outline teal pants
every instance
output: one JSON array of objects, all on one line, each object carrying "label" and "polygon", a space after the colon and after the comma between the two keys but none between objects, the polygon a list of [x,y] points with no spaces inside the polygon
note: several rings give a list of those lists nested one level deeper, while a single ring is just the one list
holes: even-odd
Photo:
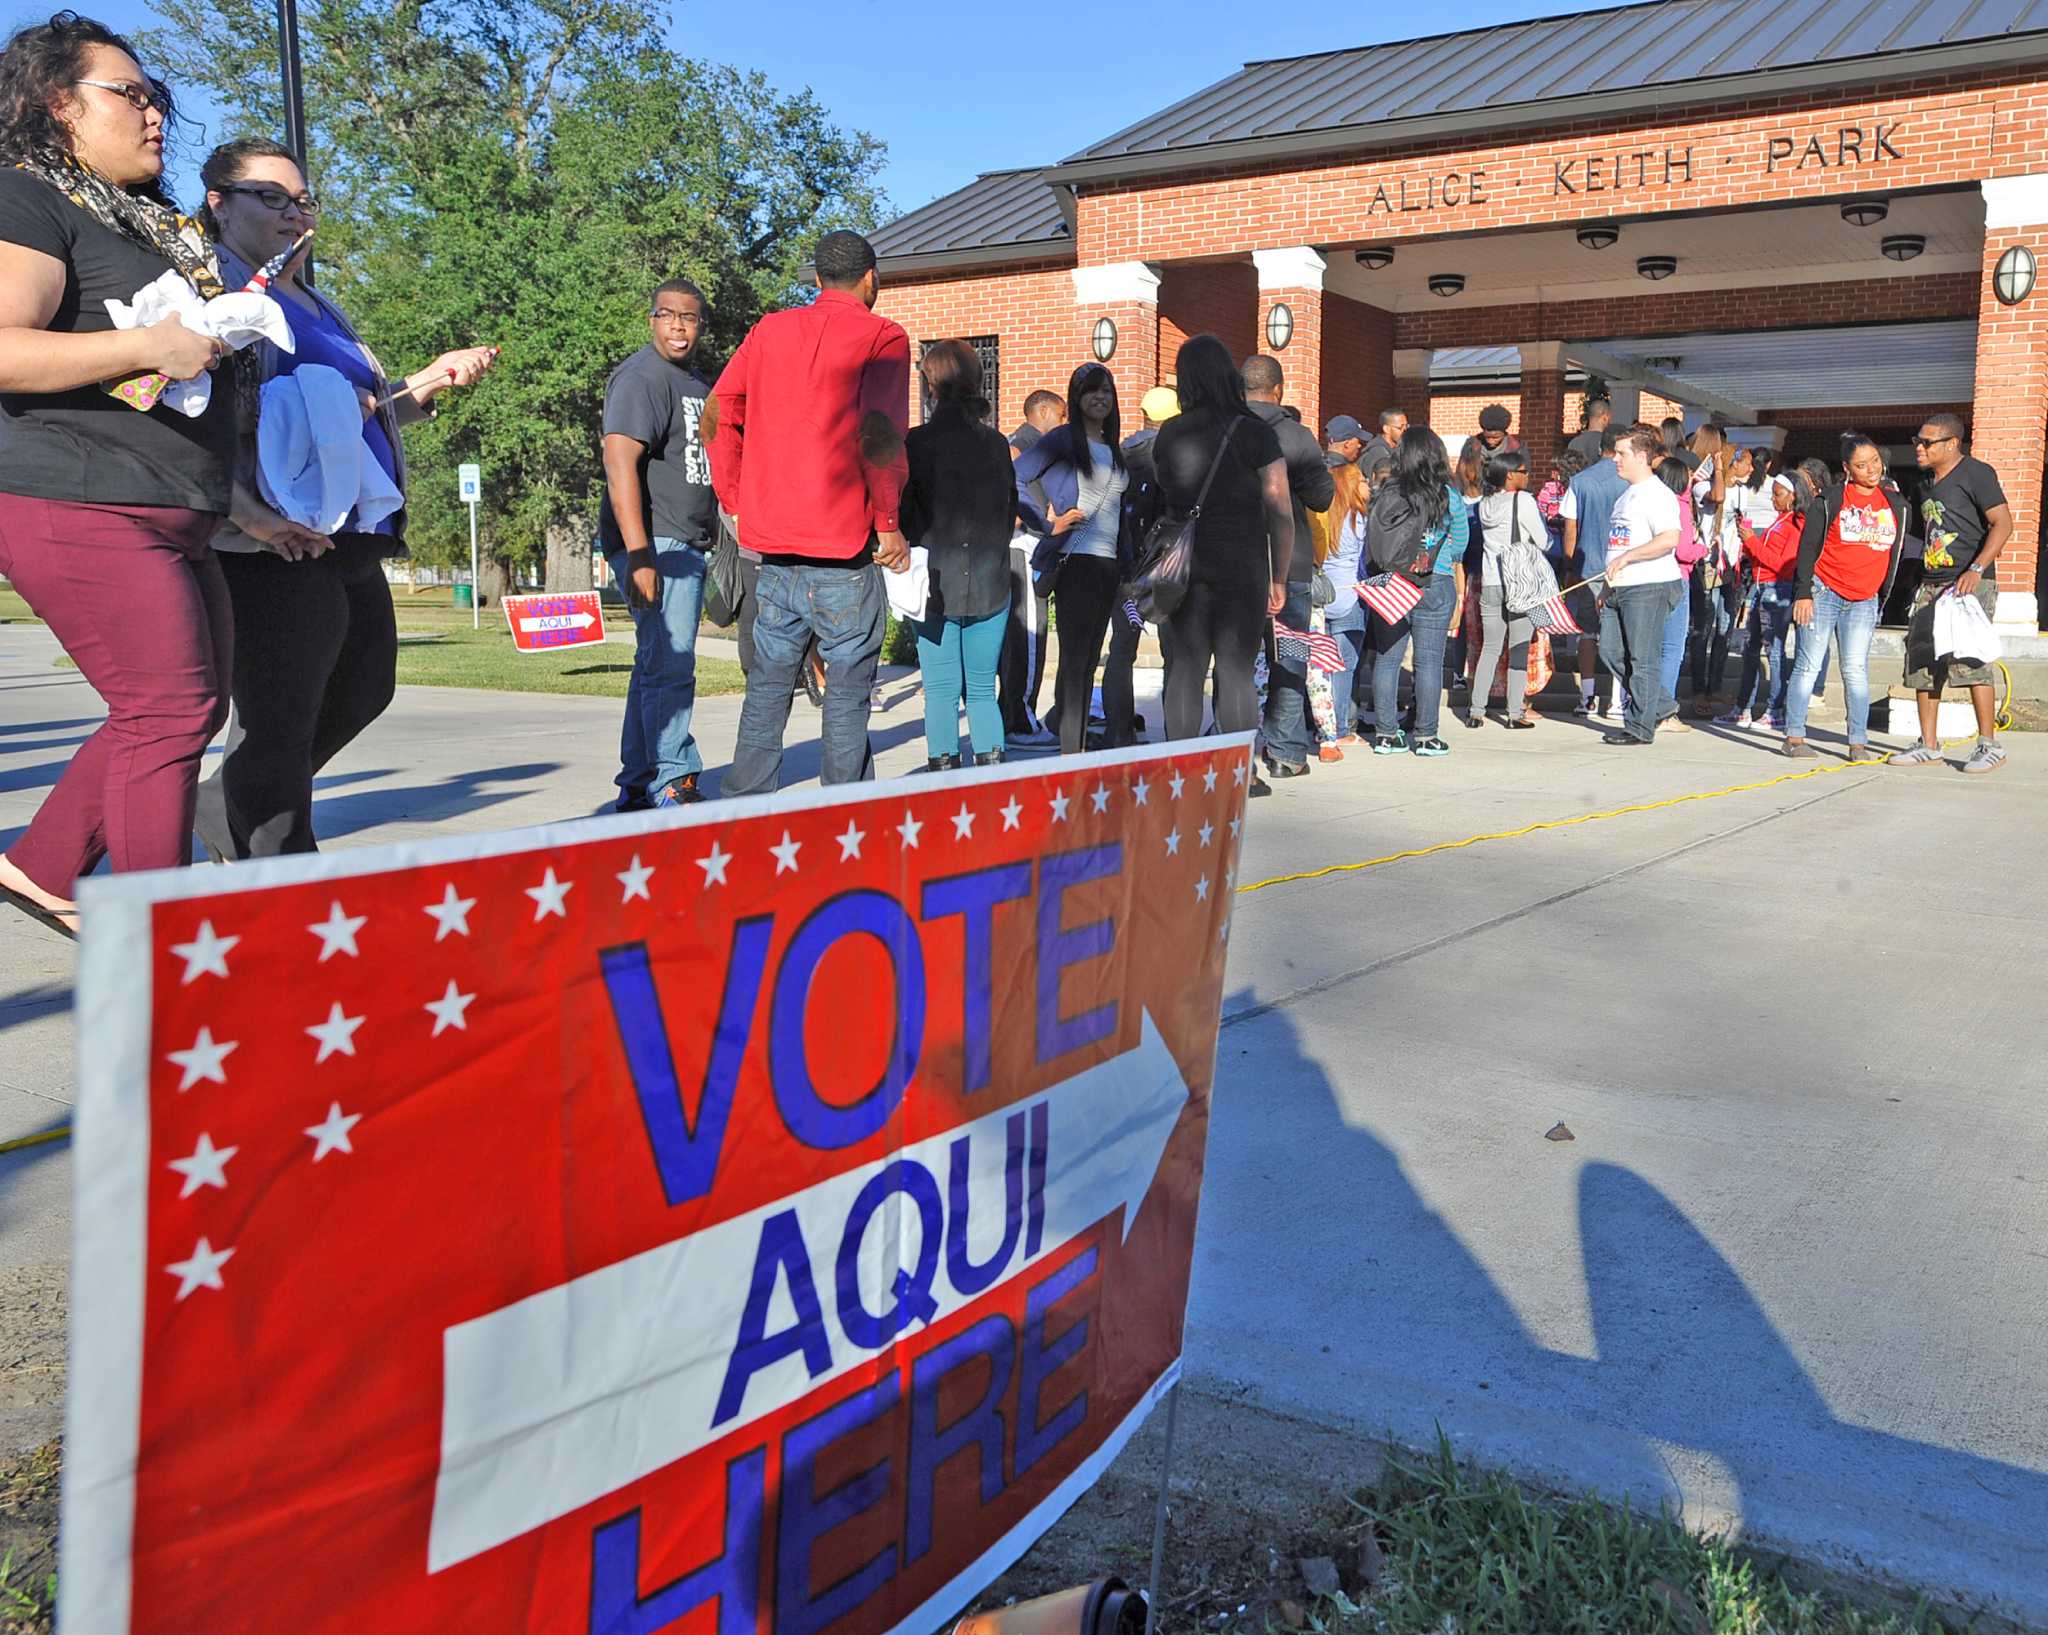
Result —
[{"label": "teal pants", "polygon": [[1004,734],[996,693],[997,672],[1008,614],[1007,605],[986,617],[972,621],[949,618],[926,619],[915,626],[920,669],[922,673],[928,758],[957,754],[960,750],[958,711],[964,691],[973,750],[982,754],[1003,748]]}]

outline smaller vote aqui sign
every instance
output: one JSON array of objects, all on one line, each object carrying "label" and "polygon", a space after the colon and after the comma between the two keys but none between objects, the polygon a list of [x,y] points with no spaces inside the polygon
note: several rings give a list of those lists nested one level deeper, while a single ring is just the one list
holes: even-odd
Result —
[{"label": "smaller vote aqui sign", "polygon": [[501,599],[517,651],[536,652],[577,645],[600,644],[606,639],[600,597],[596,591],[506,596]]}]

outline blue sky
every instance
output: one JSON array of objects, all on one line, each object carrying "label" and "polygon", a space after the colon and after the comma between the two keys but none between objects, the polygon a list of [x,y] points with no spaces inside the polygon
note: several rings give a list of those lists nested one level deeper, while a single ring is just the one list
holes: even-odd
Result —
[{"label": "blue sky", "polygon": [[[914,208],[986,171],[1055,160],[1189,94],[1252,59],[1292,55],[1581,9],[1598,0],[1485,0],[1428,17],[1391,6],[1378,11],[1246,5],[1245,0],[1201,0],[1084,6],[959,5],[958,0],[855,0],[800,11],[685,1],[675,9],[671,38],[685,54],[761,71],[783,90],[810,86],[839,122],[871,132],[889,146],[885,188],[899,211]],[[72,0],[122,31],[156,21],[145,0]],[[39,13],[16,0],[0,0],[0,18],[11,28]],[[943,95],[920,86],[926,78],[950,82]],[[189,141],[188,165],[205,149]],[[190,173],[179,177],[181,197],[190,190]]]}]

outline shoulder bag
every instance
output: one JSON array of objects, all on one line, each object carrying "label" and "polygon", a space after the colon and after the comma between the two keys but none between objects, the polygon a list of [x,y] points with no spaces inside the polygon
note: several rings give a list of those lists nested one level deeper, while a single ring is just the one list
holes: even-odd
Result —
[{"label": "shoulder bag", "polygon": [[1503,612],[1511,616],[1520,615],[1557,595],[1559,590],[1555,573],[1544,550],[1523,533],[1521,499],[1525,496],[1516,494],[1511,507],[1511,541],[1499,552]]},{"label": "shoulder bag", "polygon": [[1195,536],[1206,498],[1239,424],[1235,418],[1223,432],[1189,514],[1182,520],[1167,514],[1153,523],[1137,555],[1137,569],[1124,589],[1124,598],[1135,603],[1141,619],[1156,623],[1172,618],[1185,596],[1190,579]]}]

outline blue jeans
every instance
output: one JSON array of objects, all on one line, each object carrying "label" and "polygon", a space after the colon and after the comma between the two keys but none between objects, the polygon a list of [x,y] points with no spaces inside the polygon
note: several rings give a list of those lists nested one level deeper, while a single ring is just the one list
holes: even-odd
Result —
[{"label": "blue jeans", "polygon": [[[1610,589],[1600,613],[1599,658],[1614,675],[1625,693],[1624,730],[1641,741],[1652,740],[1657,722],[1670,713],[1671,696],[1663,683],[1661,665],[1673,649],[1671,630],[1676,611],[1685,608],[1685,585],[1675,580]],[[1682,625],[1674,650],[1683,652]]]},{"label": "blue jeans", "polygon": [[1792,589],[1790,582],[1757,584],[1750,592],[1750,633],[1744,656],[1741,684],[1735,708],[1777,722],[1785,720],[1790,674],[1787,655],[1787,640],[1791,625]]},{"label": "blue jeans", "polygon": [[1009,614],[1007,601],[1002,609],[973,621],[943,617],[928,619],[915,626],[920,670],[922,675],[928,757],[935,758],[959,753],[959,704],[964,690],[973,751],[981,755],[1004,748],[1002,716],[996,697],[997,675]]},{"label": "blue jeans", "polygon": [[1432,574],[1420,603],[1402,623],[1389,628],[1375,616],[1374,635],[1378,644],[1373,669],[1373,685],[1376,735],[1393,735],[1399,728],[1398,688],[1403,656],[1413,638],[1414,652],[1415,740],[1437,737],[1443,690],[1443,671],[1446,636],[1456,601],[1455,579],[1449,574]]},{"label": "blue jeans", "polygon": [[784,734],[804,653],[814,633],[827,675],[823,705],[821,782],[828,785],[871,779],[873,768],[867,730],[885,626],[886,596],[879,568],[871,562],[837,567],[781,563],[770,557],[763,561],[758,576],[758,610],[753,628],[755,657],[740,718],[733,760],[720,786],[723,795],[771,792],[779,786]]},{"label": "blue jeans", "polygon": [[1362,603],[1355,603],[1350,611],[1339,615],[1325,615],[1325,629],[1335,640],[1345,666],[1330,677],[1332,693],[1335,733],[1340,738],[1355,731],[1357,706],[1356,691],[1362,654],[1365,646],[1368,611]]},{"label": "blue jeans", "polygon": [[1678,599],[1665,624],[1659,675],[1661,701],[1655,719],[1659,721],[1677,715],[1676,687],[1686,653],[1690,624],[1690,585],[1681,581],[1678,585]]},{"label": "blue jeans", "polygon": [[1785,736],[1803,739],[1814,685],[1825,658],[1831,634],[1839,645],[1841,677],[1846,697],[1848,739],[1851,744],[1867,743],[1869,708],[1868,659],[1880,611],[1880,597],[1874,596],[1854,603],[1843,598],[1819,581],[1813,587],[1813,623],[1802,631],[1787,704]]},{"label": "blue jeans", "polygon": [[[1305,661],[1280,661],[1269,647],[1269,676],[1263,726],[1266,753],[1274,762],[1296,767],[1306,763],[1314,746],[1307,708],[1307,671]],[[1297,631],[1307,631],[1312,604],[1309,583],[1288,583],[1286,601],[1277,622]]]},{"label": "blue jeans", "polygon": [[[668,536],[652,539],[659,582],[659,602],[646,608],[630,607],[637,642],[622,726],[618,786],[631,794],[649,794],[702,770],[702,760],[691,731],[696,688],[695,645],[702,608],[707,559],[703,551]],[[624,587],[631,571],[624,551],[606,556],[615,581]]]},{"label": "blue jeans", "polygon": [[1725,676],[1729,647],[1741,598],[1738,584],[1725,575],[1712,589],[1705,586],[1705,564],[1695,567],[1689,594],[1691,629],[1690,640],[1692,691],[1697,700],[1719,693]]}]

